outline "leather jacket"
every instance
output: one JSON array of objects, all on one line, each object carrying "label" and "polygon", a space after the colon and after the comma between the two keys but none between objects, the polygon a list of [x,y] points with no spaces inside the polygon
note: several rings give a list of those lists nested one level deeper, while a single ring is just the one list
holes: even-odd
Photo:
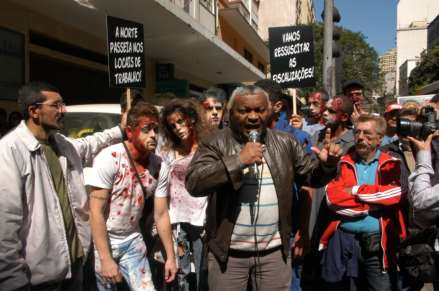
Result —
[{"label": "leather jacket", "polygon": [[[242,185],[243,168],[239,159],[239,153],[246,142],[245,138],[235,133],[229,128],[225,128],[201,142],[199,147],[190,165],[186,179],[186,186],[189,193],[194,196],[210,196],[207,211],[207,241],[209,249],[219,261],[225,263],[227,260],[231,237],[239,211],[239,190]],[[261,143],[265,144],[263,155],[271,173],[278,198],[279,220],[279,230],[281,237],[284,257],[288,256],[290,234],[292,230],[293,186],[295,182],[310,184],[315,187],[321,187],[335,177],[336,171],[336,166],[323,165],[306,153],[298,141],[290,134],[274,130],[268,129],[261,139]]]}]

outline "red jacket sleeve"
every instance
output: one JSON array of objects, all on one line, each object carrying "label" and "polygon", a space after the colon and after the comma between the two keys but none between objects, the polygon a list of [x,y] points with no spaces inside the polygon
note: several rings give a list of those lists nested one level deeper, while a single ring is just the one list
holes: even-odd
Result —
[{"label": "red jacket sleeve", "polygon": [[359,200],[365,203],[372,204],[387,206],[393,205],[399,203],[401,198],[401,189],[400,185],[361,185],[358,189],[356,194]]},{"label": "red jacket sleeve", "polygon": [[356,196],[349,192],[345,191],[345,188],[349,188],[355,186],[356,182],[355,175],[353,169],[350,169],[350,166],[342,163],[340,169],[340,173],[338,177],[333,180],[327,185],[326,192],[326,196],[328,207],[332,210],[341,215],[351,217],[363,216],[368,214],[369,207],[365,202],[359,201]]},{"label": "red jacket sleeve", "polygon": [[379,176],[375,185],[359,185],[358,189],[354,193],[358,198],[358,200],[365,203],[379,205],[388,206],[400,203],[401,197],[400,172],[400,167],[399,163],[395,162],[390,162],[383,166],[382,167]]}]

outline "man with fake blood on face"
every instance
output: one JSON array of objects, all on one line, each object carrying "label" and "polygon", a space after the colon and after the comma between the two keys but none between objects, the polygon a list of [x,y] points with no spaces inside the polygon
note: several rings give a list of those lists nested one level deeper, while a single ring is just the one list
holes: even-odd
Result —
[{"label": "man with fake blood on face", "polygon": [[312,136],[316,132],[324,128],[322,117],[323,113],[326,108],[326,103],[328,102],[329,96],[325,91],[321,90],[322,91],[316,91],[309,94],[308,97],[309,112],[308,116],[304,120],[302,129],[307,132]]},{"label": "man with fake blood on face", "polygon": [[[320,149],[323,148],[328,141],[339,145],[344,155],[350,149],[354,144],[354,136],[353,131],[350,127],[350,116],[353,110],[352,100],[345,96],[335,96],[327,102],[322,117],[325,127],[313,135],[312,140],[314,146]],[[329,218],[325,205],[322,203],[326,194],[325,187],[312,189],[312,202],[310,218],[309,229],[313,236],[311,240],[314,244],[318,244],[318,236],[324,229]],[[319,280],[309,280],[315,272],[315,266],[319,264],[318,257],[312,252],[304,261],[302,276],[309,279],[304,281],[302,285],[310,289],[318,288],[321,283]],[[318,245],[312,245],[311,250],[318,250]]]},{"label": "man with fake blood on face", "polygon": [[223,119],[225,111],[225,104],[227,96],[226,92],[220,88],[212,87],[203,92],[203,94],[199,97],[199,101],[202,106],[203,107],[207,124],[211,129],[217,129],[223,127]]},{"label": "man with fake blood on face", "polygon": [[[208,246],[209,290],[244,290],[250,276],[257,290],[289,290],[291,275],[290,237],[292,226],[293,183],[299,181],[321,187],[335,174],[338,157],[341,153],[336,145],[328,143],[324,149],[317,153],[320,163],[307,154],[301,144],[291,134],[271,129],[267,126],[270,118],[270,101],[268,95],[262,88],[255,86],[243,86],[235,89],[229,101],[230,127],[222,130],[202,141],[190,164],[186,180],[186,186],[190,194],[197,197],[210,196],[208,205],[206,235]],[[302,256],[308,232],[305,212],[297,233],[294,256]]]},{"label": "man with fake blood on face", "polygon": [[353,104],[350,98],[343,96],[336,96],[327,102],[322,116],[323,124],[326,126],[312,137],[313,144],[319,147],[323,146],[322,142],[324,141],[326,132],[330,132],[331,141],[339,144],[342,148],[345,154],[351,145],[352,147],[354,139],[351,128],[351,124],[350,117],[353,111]]},{"label": "man with fake blood on face", "polygon": [[[105,149],[95,158],[91,175],[86,184],[92,186],[90,197],[90,219],[93,238],[95,245],[95,266],[97,282],[99,290],[111,290],[124,277],[131,290],[154,290],[151,274],[146,253],[146,247],[140,229],[139,222],[144,210],[145,200],[151,199],[156,187],[161,164],[161,159],[154,154],[157,142],[159,116],[156,107],[146,102],[140,101],[128,112],[126,133],[129,140]],[[165,281],[170,282],[174,279],[176,272],[176,266],[174,253],[170,236],[163,241],[167,259],[165,263]]]}]

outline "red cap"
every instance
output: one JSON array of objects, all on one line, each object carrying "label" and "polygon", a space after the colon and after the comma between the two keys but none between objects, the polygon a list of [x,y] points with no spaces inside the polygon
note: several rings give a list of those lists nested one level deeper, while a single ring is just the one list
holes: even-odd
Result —
[{"label": "red cap", "polygon": [[385,114],[388,113],[389,113],[395,110],[401,110],[402,108],[403,107],[399,104],[395,103],[391,104],[390,104],[386,107]]}]

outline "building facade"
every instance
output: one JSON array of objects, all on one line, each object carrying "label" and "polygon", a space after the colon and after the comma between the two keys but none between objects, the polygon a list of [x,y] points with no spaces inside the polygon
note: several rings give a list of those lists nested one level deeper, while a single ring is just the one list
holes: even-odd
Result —
[{"label": "building facade", "polygon": [[409,92],[408,83],[410,75],[410,72],[416,67],[419,62],[419,58],[415,58],[417,59],[409,59],[404,62],[399,68],[399,74],[400,78],[399,87],[400,96],[403,96],[408,95]]},{"label": "building facade", "polygon": [[282,26],[302,25],[313,23],[315,20],[315,16],[313,2],[312,0],[259,0],[259,19],[258,32],[262,39],[267,42],[268,40],[268,28]]},{"label": "building facade", "polygon": [[[79,0],[41,0],[37,1],[17,0],[1,0],[0,5],[0,59],[2,69],[0,73],[0,106],[10,111],[16,109],[16,91],[24,82],[35,80],[43,80],[52,83],[59,88],[68,104],[118,102],[122,89],[108,88],[108,72],[106,30],[106,16],[109,15],[142,23],[144,28],[146,71],[146,84],[144,94],[148,100],[154,102],[156,96],[168,92],[178,96],[193,96],[213,85],[253,81],[266,77],[264,72],[269,62],[268,49],[260,37],[242,37],[247,34],[250,28],[257,33],[251,24],[236,26],[232,19],[220,17],[221,0],[171,0],[125,1],[111,0],[101,1]],[[254,58],[250,62],[239,43],[245,43],[246,51],[251,52]],[[231,38],[229,33],[220,25],[229,26],[235,34]]]},{"label": "building facade", "polygon": [[379,59],[379,63],[380,71],[383,77],[383,85],[382,92],[384,96],[394,95],[396,90],[396,63],[397,53],[396,48],[392,48],[385,52]]},{"label": "building facade", "polygon": [[439,45],[439,13],[434,20],[430,23],[427,29],[427,48],[429,49],[435,46]]},{"label": "building facade", "polygon": [[[397,81],[396,87],[397,95],[406,95],[407,93],[408,84],[401,82],[407,82],[409,76],[411,71],[408,64],[402,71],[400,68],[407,60],[412,60],[419,57],[422,51],[427,48],[427,28],[429,24],[439,13],[439,1],[435,0],[420,0],[416,1],[408,0],[399,0],[397,4],[397,35],[396,39],[397,47],[396,77]],[[403,76],[399,74],[401,71],[407,74]]]}]

